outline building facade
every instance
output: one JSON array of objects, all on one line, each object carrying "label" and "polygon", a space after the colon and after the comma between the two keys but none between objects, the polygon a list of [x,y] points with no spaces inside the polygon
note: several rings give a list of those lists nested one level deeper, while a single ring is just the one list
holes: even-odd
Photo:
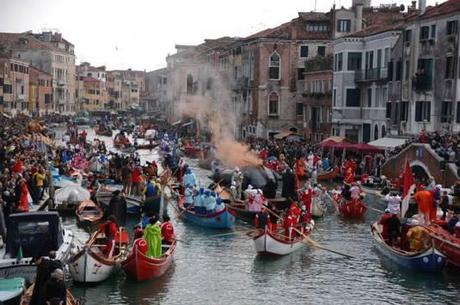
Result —
[{"label": "building facade", "polygon": [[30,65],[29,70],[29,99],[28,108],[29,112],[35,116],[39,116],[48,114],[52,109],[53,105],[52,88],[52,75],[48,73],[38,69]]},{"label": "building facade", "polygon": [[29,63],[20,59],[8,57],[0,58],[0,83],[2,83],[2,94],[0,101],[2,101],[3,111],[7,112],[13,115],[20,113],[29,113],[28,109],[29,95]]}]

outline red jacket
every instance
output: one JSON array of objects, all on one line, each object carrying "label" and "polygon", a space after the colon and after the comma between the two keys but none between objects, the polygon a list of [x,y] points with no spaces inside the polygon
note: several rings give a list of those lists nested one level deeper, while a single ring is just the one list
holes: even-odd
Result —
[{"label": "red jacket", "polygon": [[174,229],[172,224],[168,221],[161,224],[161,233],[164,241],[169,242],[171,243],[175,238]]}]

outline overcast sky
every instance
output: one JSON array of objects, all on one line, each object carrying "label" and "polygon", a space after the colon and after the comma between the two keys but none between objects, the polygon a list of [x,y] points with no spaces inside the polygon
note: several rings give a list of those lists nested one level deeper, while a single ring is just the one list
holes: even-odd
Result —
[{"label": "overcast sky", "polygon": [[[46,29],[58,30],[64,37],[75,45],[77,62],[88,61],[95,65],[105,65],[111,69],[125,69],[152,70],[165,66],[165,58],[168,53],[174,53],[174,44],[199,44],[206,38],[217,38],[223,36],[243,37],[269,27],[273,27],[297,17],[297,11],[311,11],[315,9],[315,0],[234,0],[228,1],[214,0],[48,0],[0,0],[0,32],[23,32],[29,30],[36,32]],[[317,11],[329,11],[334,2],[334,0],[317,0]],[[372,0],[373,5],[384,3],[410,4],[411,0]],[[335,0],[336,6],[351,6],[351,0]],[[436,0],[427,0],[428,4],[434,5]]]}]

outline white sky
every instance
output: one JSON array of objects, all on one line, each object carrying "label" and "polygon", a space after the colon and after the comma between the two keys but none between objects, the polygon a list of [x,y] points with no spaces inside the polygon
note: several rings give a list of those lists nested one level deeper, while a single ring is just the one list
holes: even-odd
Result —
[{"label": "white sky", "polygon": [[[174,44],[199,44],[206,38],[217,38],[223,36],[234,36],[243,37],[269,27],[273,27],[297,17],[297,11],[314,11],[315,0],[225,0],[52,0],[0,0],[0,32],[23,32],[29,30],[36,32],[46,29],[55,29],[61,32],[65,38],[74,44],[78,62],[88,61],[95,65],[105,65],[110,69],[125,69],[152,70],[165,66],[165,58],[168,53],[174,53]],[[334,0],[317,0],[317,11],[329,11]],[[384,3],[410,4],[411,0],[372,0],[373,5]],[[351,0],[335,0],[336,6],[351,6]],[[428,5],[434,5],[437,0],[427,0]]]}]

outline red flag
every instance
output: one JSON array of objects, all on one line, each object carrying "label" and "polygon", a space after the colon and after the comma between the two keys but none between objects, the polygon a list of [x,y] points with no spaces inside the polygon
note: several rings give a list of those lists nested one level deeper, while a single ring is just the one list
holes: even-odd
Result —
[{"label": "red flag", "polygon": [[409,194],[409,190],[412,185],[414,184],[412,172],[411,168],[408,162],[406,162],[404,171],[403,176],[403,198],[404,198]]}]

